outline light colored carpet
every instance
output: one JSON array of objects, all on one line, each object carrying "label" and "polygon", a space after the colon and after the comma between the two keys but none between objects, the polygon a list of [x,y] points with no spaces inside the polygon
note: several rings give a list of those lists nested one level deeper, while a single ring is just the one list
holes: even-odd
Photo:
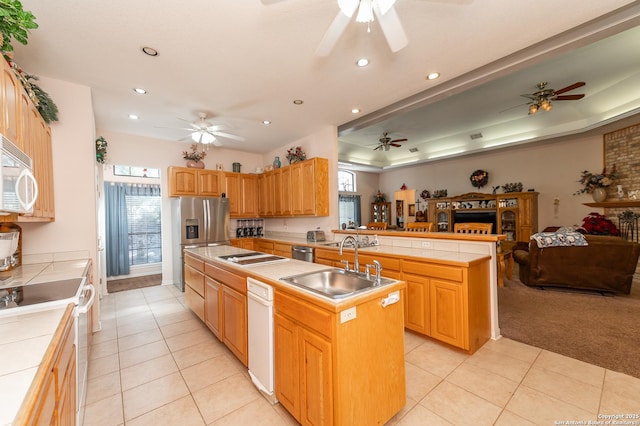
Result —
[{"label": "light colored carpet", "polygon": [[640,364],[638,360],[638,351],[640,343],[640,281],[635,279],[629,296],[603,296],[599,294],[571,292],[528,287],[517,280],[517,266],[512,280],[505,280],[505,288],[498,288],[499,322],[502,336],[548,350],[612,370],[640,378]]}]

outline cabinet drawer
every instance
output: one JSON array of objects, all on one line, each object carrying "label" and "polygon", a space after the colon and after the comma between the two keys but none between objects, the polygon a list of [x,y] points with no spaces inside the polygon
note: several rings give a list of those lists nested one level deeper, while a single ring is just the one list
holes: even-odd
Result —
[{"label": "cabinet drawer", "polygon": [[204,261],[198,259],[194,257],[187,255],[185,255],[184,259],[184,263],[188,265],[201,272],[204,272]]},{"label": "cabinet drawer", "polygon": [[246,279],[233,273],[217,267],[211,264],[207,263],[205,265],[205,274],[210,277],[220,282],[237,291],[242,294],[246,295],[247,292],[246,287]]},{"label": "cabinet drawer", "polygon": [[185,282],[187,287],[190,287],[201,296],[204,297],[204,274],[195,269],[191,266],[185,265],[184,270],[184,276]]},{"label": "cabinet drawer", "polygon": [[342,259],[346,259],[348,256],[353,257],[353,251],[344,251],[344,255],[340,255],[339,250],[333,250],[316,248],[315,253],[315,257],[326,260],[330,260],[338,262]]},{"label": "cabinet drawer", "polygon": [[425,262],[406,261],[402,260],[402,272],[442,279],[461,282],[463,278],[462,268],[458,267],[434,264]]},{"label": "cabinet drawer", "polygon": [[332,339],[332,334],[333,314],[293,297],[276,290],[274,298],[274,304],[276,312],[280,314],[285,315],[291,319]]},{"label": "cabinet drawer", "polygon": [[359,262],[362,267],[367,264],[373,264],[373,260],[377,260],[380,262],[383,269],[383,276],[385,271],[395,271],[397,272],[401,270],[400,263],[400,259],[397,259],[368,254],[359,254]]},{"label": "cabinet drawer", "polygon": [[204,318],[205,302],[203,297],[197,293],[190,287],[186,285],[185,290],[185,302],[188,307],[204,322]]}]

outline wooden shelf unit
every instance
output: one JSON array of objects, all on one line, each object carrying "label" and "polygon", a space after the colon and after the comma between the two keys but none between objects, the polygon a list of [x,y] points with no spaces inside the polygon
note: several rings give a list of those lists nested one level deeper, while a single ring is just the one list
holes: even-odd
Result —
[{"label": "wooden shelf unit", "polygon": [[[518,241],[528,241],[530,236],[538,231],[538,210],[537,203],[538,193],[533,191],[496,194],[469,193],[454,197],[429,199],[427,203],[427,213],[428,221],[436,223],[434,231],[447,232],[452,232],[456,211],[473,212],[495,212],[496,218],[494,233],[507,235],[507,239],[503,243],[503,249],[508,250]],[[640,200],[636,205],[640,207]]]}]

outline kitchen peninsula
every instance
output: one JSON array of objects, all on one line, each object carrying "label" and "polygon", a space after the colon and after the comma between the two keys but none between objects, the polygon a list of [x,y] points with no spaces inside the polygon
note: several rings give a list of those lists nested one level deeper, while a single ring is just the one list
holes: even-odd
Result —
[{"label": "kitchen peninsula", "polygon": [[[405,299],[405,326],[412,330],[453,345],[472,353],[490,338],[496,339],[501,336],[498,322],[497,269],[498,247],[506,237],[502,235],[475,235],[444,232],[375,231],[370,230],[333,230],[335,241],[311,242],[300,236],[282,233],[267,233],[267,238],[245,239],[233,239],[231,243],[239,247],[290,257],[292,245],[312,247],[315,252],[315,262],[337,267],[344,267],[343,259],[353,263],[353,249],[345,248],[343,257],[339,255],[338,242],[346,235],[357,235],[362,241],[367,237],[370,243],[377,238],[379,245],[359,247],[360,263],[363,267],[375,258],[382,262],[382,276],[397,279],[413,278],[413,284],[408,281],[408,288],[415,286],[420,296],[410,296]],[[439,294],[441,301],[444,295],[452,296],[448,299],[457,309],[456,315],[448,319],[456,324],[455,338],[449,330],[445,339],[440,339],[441,333],[432,334],[430,329],[438,327],[437,322],[430,319],[436,314],[433,304],[437,299],[435,293]],[[456,284],[449,289],[463,292],[454,293],[437,290],[434,282]],[[469,323],[470,313],[469,308],[482,310],[475,313],[474,324]],[[410,317],[417,320],[414,328],[410,324]],[[444,275],[430,276],[429,271]],[[429,277],[437,281],[424,280]],[[471,334],[467,334],[465,324]],[[444,312],[453,312],[447,308]]]},{"label": "kitchen peninsula", "polygon": [[187,249],[185,257],[185,299],[188,305],[246,366],[247,364],[247,337],[246,278],[251,278],[272,286],[274,291],[275,393],[281,404],[302,424],[383,424],[404,407],[406,401],[405,380],[403,311],[400,293],[405,287],[404,281],[396,281],[342,298],[332,299],[286,283],[279,279],[287,276],[326,269],[327,266],[285,258],[275,262],[246,266],[241,266],[220,259],[219,256],[244,254],[246,250],[228,246]]}]

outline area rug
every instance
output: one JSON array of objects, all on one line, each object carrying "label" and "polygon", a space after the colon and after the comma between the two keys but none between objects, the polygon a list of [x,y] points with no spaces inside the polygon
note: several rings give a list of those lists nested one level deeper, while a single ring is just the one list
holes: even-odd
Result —
[{"label": "area rug", "polygon": [[571,292],[527,287],[517,279],[517,271],[514,271],[514,279],[505,281],[505,287],[498,289],[499,323],[502,336],[612,370],[640,378],[640,363],[637,358],[640,345],[640,280],[634,280],[630,296],[603,296],[599,294]]},{"label": "area rug", "polygon": [[162,281],[162,274],[157,274],[153,275],[137,277],[115,280],[107,280],[107,289],[108,293],[113,293],[128,290],[148,287],[158,285],[160,285]]}]

